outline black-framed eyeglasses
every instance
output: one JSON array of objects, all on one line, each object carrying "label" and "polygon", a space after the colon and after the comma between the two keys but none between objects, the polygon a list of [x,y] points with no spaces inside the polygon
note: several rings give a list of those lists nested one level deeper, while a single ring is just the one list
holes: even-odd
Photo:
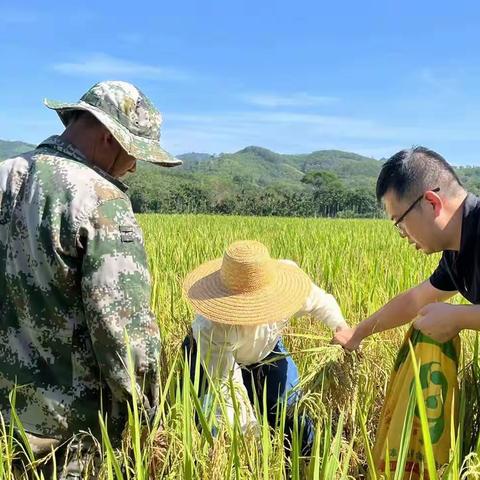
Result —
[{"label": "black-framed eyeglasses", "polygon": [[[425,192],[417,198],[409,207],[397,220],[394,224],[395,227],[402,232],[404,231],[400,225],[400,224],[404,219],[409,212],[415,207],[417,203],[421,201],[425,194]],[[440,191],[440,187],[435,188],[429,191],[436,192]]]}]

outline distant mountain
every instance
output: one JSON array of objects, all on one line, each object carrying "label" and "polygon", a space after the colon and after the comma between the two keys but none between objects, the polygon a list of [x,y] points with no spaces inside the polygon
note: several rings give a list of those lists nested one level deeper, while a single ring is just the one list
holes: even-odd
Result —
[{"label": "distant mountain", "polygon": [[[140,174],[128,176],[125,181],[133,186],[143,184],[144,179],[138,178],[145,175],[152,188],[163,188],[177,177],[177,182],[193,182],[223,193],[233,188],[255,188],[270,187],[282,189],[304,190],[304,186],[301,182],[302,176],[311,171],[328,171],[337,175],[348,188],[363,187],[373,191],[383,160],[378,160],[354,153],[337,150],[323,150],[305,154],[280,154],[258,146],[249,146],[237,152],[214,155],[207,153],[187,153],[177,156],[185,162],[182,166],[168,169],[156,167],[142,162],[137,170]],[[467,189],[480,194],[480,167],[456,167],[456,171]],[[0,160],[31,150],[34,145],[19,141],[0,141]]]},{"label": "distant mountain", "polygon": [[305,173],[314,170],[323,170],[330,171],[336,174],[347,184],[354,183],[358,186],[371,186],[382,166],[380,161],[353,153],[334,150],[319,151],[308,154],[293,155],[289,154],[280,154],[258,146],[249,146],[235,153],[226,153],[215,156],[206,156],[202,154],[201,160],[193,161],[187,160],[183,166],[177,168],[176,170],[208,176],[217,176],[230,179],[236,183],[245,183],[263,186],[278,182],[297,185]]},{"label": "distant mountain", "polygon": [[8,141],[0,140],[0,160],[2,160],[26,152],[35,148],[35,146],[24,142],[18,141]]},{"label": "distant mountain", "polygon": [[[325,170],[334,172],[347,184],[353,183],[360,185],[369,186],[378,173],[381,166],[379,161],[353,153],[334,150],[319,151],[308,154],[292,155],[280,154],[258,146],[249,146],[235,153],[224,153],[217,155],[192,152],[177,156],[185,162],[181,167],[165,170],[156,168],[148,172],[152,175],[179,175],[183,177],[199,176],[206,177],[218,177],[237,184],[249,184],[257,186],[263,186],[278,182],[292,185],[297,184],[306,172],[313,170]],[[35,146],[22,142],[0,141],[0,160],[31,150]]]}]

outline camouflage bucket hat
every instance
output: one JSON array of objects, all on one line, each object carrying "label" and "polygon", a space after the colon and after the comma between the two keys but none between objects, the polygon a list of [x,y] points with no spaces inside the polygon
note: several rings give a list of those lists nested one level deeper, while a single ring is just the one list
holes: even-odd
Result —
[{"label": "camouflage bucket hat", "polygon": [[160,128],[162,121],[162,117],[147,97],[132,84],[121,81],[106,81],[98,83],[88,90],[77,103],[66,103],[45,99],[43,104],[57,112],[63,124],[67,126],[73,112],[79,110],[88,111],[93,115],[107,128],[128,154],[138,159],[159,165],[168,167],[182,164],[182,161],[176,158],[160,147]]}]

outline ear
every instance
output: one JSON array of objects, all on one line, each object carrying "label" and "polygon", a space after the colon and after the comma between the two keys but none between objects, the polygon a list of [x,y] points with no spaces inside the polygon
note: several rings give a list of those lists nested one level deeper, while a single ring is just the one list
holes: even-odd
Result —
[{"label": "ear", "polygon": [[443,202],[441,198],[437,193],[430,190],[426,192],[424,196],[425,200],[429,203],[434,212],[435,217],[437,217],[440,213],[443,207]]},{"label": "ear", "polygon": [[104,131],[102,134],[102,140],[105,145],[111,147],[116,144],[116,140],[112,134],[106,129],[104,129]]},{"label": "ear", "polygon": [[113,135],[105,128],[101,135],[100,140],[102,144],[104,150],[108,155],[112,155],[116,156],[118,153],[121,147],[120,145]]}]

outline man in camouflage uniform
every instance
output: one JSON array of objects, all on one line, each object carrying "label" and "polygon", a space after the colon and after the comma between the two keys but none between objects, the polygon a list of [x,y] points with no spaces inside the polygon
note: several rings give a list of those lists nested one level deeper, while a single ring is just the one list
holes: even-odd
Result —
[{"label": "man in camouflage uniform", "polygon": [[[98,411],[107,416],[110,438],[118,440],[126,418],[126,403],[131,397],[131,381],[127,372],[127,334],[133,359],[139,397],[148,409],[155,408],[158,394],[158,361],[160,341],[157,323],[150,309],[150,282],[142,234],[133,214],[125,186],[117,179],[135,168],[137,158],[159,165],[170,166],[181,164],[159,146],[161,116],[144,94],[131,84],[117,81],[96,84],[75,104],[45,101],[46,106],[56,110],[66,128],[62,135],[49,137],[33,151],[0,163],[0,406],[2,415],[7,425],[11,420],[10,392],[15,391],[15,409],[36,453],[50,452],[51,447],[64,445],[80,431],[90,431],[99,438]],[[73,478],[81,473],[79,463],[72,462],[60,478]]]}]

